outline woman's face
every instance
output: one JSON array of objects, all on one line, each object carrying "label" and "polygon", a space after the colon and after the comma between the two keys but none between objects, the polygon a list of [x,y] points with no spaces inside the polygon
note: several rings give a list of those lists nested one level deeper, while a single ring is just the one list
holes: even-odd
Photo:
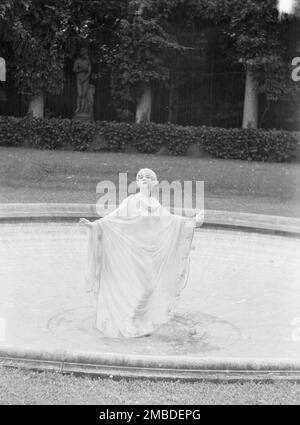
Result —
[{"label": "woman's face", "polygon": [[136,182],[137,180],[137,184],[140,189],[146,187],[151,188],[155,185],[156,181],[155,176],[149,171],[140,171],[137,175]]}]

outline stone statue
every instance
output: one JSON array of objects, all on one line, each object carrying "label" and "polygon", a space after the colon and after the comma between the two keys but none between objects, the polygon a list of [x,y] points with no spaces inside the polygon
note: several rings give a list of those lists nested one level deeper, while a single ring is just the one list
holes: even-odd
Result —
[{"label": "stone statue", "polygon": [[93,115],[93,111],[94,95],[95,89],[94,85],[90,84],[89,81],[91,74],[91,63],[89,58],[88,51],[87,47],[82,47],[79,51],[79,56],[74,60],[73,70],[76,75],[77,95],[77,100],[75,114],[76,118],[88,119],[92,119]]},{"label": "stone statue", "polygon": [[95,86],[92,84],[88,84],[87,96],[86,107],[86,111],[89,115],[93,116],[94,94],[95,96]]}]

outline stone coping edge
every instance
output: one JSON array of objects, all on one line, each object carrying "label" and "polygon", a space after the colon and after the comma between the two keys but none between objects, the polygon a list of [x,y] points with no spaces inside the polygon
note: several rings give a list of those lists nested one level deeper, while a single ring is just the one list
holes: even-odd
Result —
[{"label": "stone coping edge", "polygon": [[2,359],[12,360],[26,360],[43,362],[47,363],[52,362],[64,364],[95,366],[110,368],[148,369],[181,371],[205,371],[209,372],[218,371],[227,372],[232,371],[241,372],[245,371],[250,372],[289,372],[300,373],[300,359],[296,359],[280,358],[276,359],[256,358],[216,358],[188,356],[162,356],[107,353],[70,350],[52,350],[36,349],[24,347],[15,347],[7,346],[5,347],[0,347],[0,364]]},{"label": "stone coping edge", "polygon": [[[292,233],[300,235],[300,218],[276,216],[277,215],[269,215],[216,210],[204,210],[204,224],[209,226],[214,225],[225,227],[251,229]],[[98,218],[102,217],[97,212],[97,204],[71,203],[66,204],[56,203],[9,203],[7,204],[0,204],[0,220],[10,219],[47,218],[77,218],[81,217],[94,218]],[[173,214],[183,215],[182,210],[177,208],[168,208]],[[111,204],[108,211],[111,211],[117,207]],[[192,210],[187,208],[188,215],[192,216],[191,212]]]}]

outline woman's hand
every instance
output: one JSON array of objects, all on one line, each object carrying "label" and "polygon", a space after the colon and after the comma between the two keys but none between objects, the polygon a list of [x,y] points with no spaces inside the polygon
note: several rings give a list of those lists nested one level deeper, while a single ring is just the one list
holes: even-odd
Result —
[{"label": "woman's hand", "polygon": [[91,222],[88,220],[84,218],[80,218],[79,223],[79,224],[84,225],[87,227],[91,227],[90,228],[92,227],[92,222]]},{"label": "woman's hand", "polygon": [[196,223],[197,228],[198,227],[202,225],[204,221],[204,210],[200,210],[196,215],[195,217],[197,225]]}]

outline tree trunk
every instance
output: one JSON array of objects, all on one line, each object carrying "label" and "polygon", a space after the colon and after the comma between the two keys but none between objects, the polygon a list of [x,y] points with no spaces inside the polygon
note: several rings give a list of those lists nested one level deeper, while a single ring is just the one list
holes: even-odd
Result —
[{"label": "tree trunk", "polygon": [[258,95],[256,86],[254,78],[251,72],[248,69],[246,73],[245,92],[244,99],[243,122],[243,128],[257,128],[258,122]]},{"label": "tree trunk", "polygon": [[42,92],[37,95],[32,96],[30,100],[28,110],[28,114],[35,118],[43,118],[44,116],[44,93]]},{"label": "tree trunk", "polygon": [[1,82],[5,82],[6,80],[6,62],[4,58],[0,57],[0,80]]},{"label": "tree trunk", "polygon": [[168,122],[176,124],[177,122],[178,101],[177,96],[177,82],[175,77],[174,75],[171,79],[170,84],[169,100],[168,111]]},{"label": "tree trunk", "polygon": [[136,123],[139,123],[143,121],[150,121],[151,119],[152,97],[152,93],[151,88],[149,83],[145,83],[143,87],[143,91],[141,96],[137,103],[136,114]]}]

